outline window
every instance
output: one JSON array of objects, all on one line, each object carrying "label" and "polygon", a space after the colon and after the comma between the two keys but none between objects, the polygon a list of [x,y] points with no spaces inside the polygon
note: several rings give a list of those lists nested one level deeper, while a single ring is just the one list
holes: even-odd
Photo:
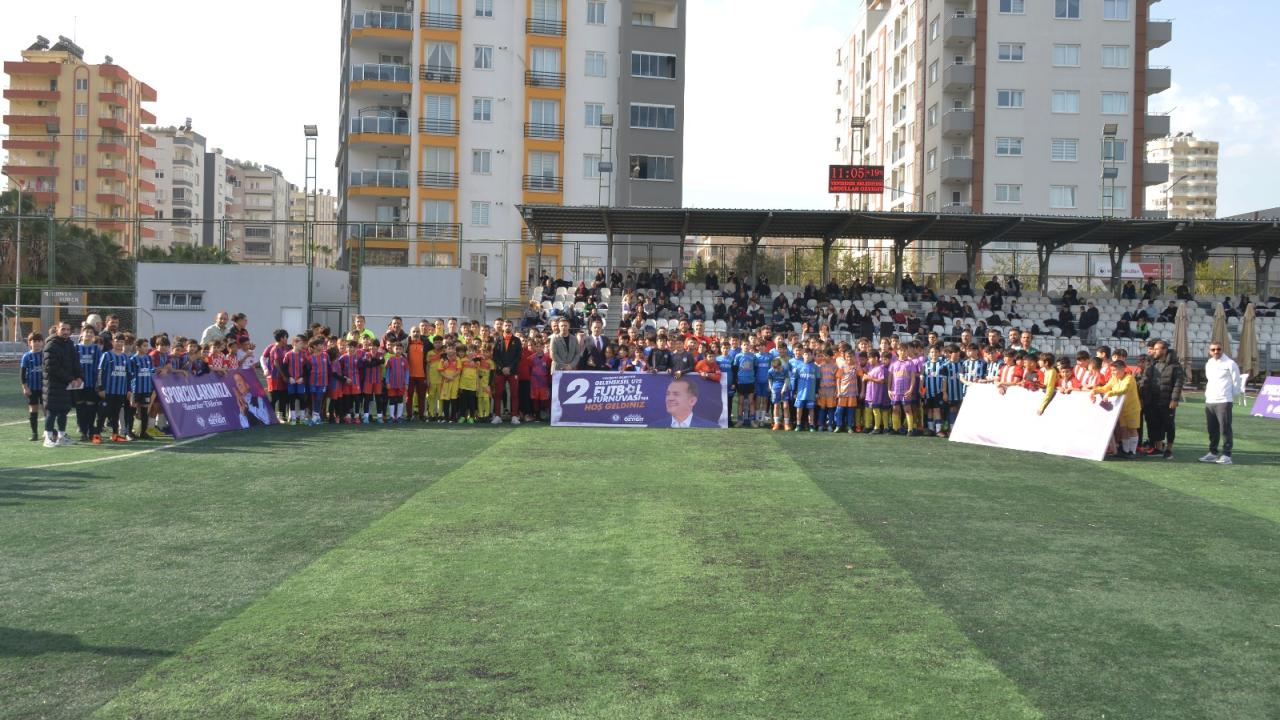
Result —
[{"label": "window", "polygon": [[997,203],[1021,203],[1022,186],[1019,184],[997,184],[995,187]]},{"label": "window", "polygon": [[83,179],[73,179],[73,192],[85,192],[87,187],[87,182]]},{"label": "window", "polygon": [[1055,10],[1054,17],[1060,19],[1080,19],[1080,0],[1055,0]]},{"label": "window", "polygon": [[585,103],[585,127],[601,127],[604,107],[602,103]]},{"label": "window", "polygon": [[245,238],[262,239],[271,239],[271,228],[267,227],[245,227]]},{"label": "window", "polygon": [[656,21],[655,13],[632,12],[632,25],[637,26],[654,26]]},{"label": "window", "polygon": [[932,149],[926,153],[926,165],[927,171],[932,171],[936,169],[937,165],[937,151]]},{"label": "window", "polygon": [[1128,192],[1127,187],[1117,186],[1110,186],[1103,185],[1100,189],[1100,201],[1099,206],[1101,210],[1128,210]]},{"label": "window", "polygon": [[1023,43],[1000,43],[998,46],[998,60],[1006,62],[1022,62],[1024,59],[1024,49],[1025,47]]},{"label": "window", "polygon": [[1003,89],[997,91],[997,106],[1001,108],[1022,108],[1024,103],[1024,90],[1015,90]]},{"label": "window", "polygon": [[631,59],[632,68],[630,73],[636,77],[675,79],[676,75],[676,56],[672,55],[638,52],[633,52]]},{"label": "window", "polygon": [[1053,46],[1053,65],[1061,67],[1076,67],[1080,66],[1080,45],[1056,45]]},{"label": "window", "polygon": [[80,117],[84,117],[88,115],[88,105],[85,103],[76,103],[74,106],[74,112],[75,116]]},{"label": "window", "polygon": [[89,87],[88,78],[76,78],[74,86],[75,90],[80,91],[87,91]]},{"label": "window", "polygon": [[1127,68],[1130,66],[1129,55],[1129,46],[1124,46],[1104,45],[1102,48],[1102,66],[1105,68]]},{"label": "window", "polygon": [[486,227],[490,225],[490,203],[487,201],[473,201],[471,204],[471,223],[473,226]]},{"label": "window", "polygon": [[929,28],[929,37],[930,41],[936,41],[939,36],[939,29],[940,21],[939,17],[935,17],[930,23]]},{"label": "window", "polygon": [[[75,154],[73,159],[75,167],[85,167],[87,164],[87,154]],[[157,177],[164,177],[158,173],[157,173]]]},{"label": "window", "polygon": [[936,60],[930,64],[928,72],[928,81],[930,85],[934,84],[938,79],[939,65],[939,61]]},{"label": "window", "polygon": [[1101,112],[1104,114],[1128,114],[1128,94],[1121,92],[1103,92],[1101,96]]},{"label": "window", "polygon": [[1063,113],[1072,114],[1079,113],[1079,91],[1052,91],[1051,111],[1054,113]]},{"label": "window", "polygon": [[1105,161],[1124,162],[1126,159],[1127,141],[1113,138],[1104,138],[1102,145],[1102,159]]},{"label": "window", "polygon": [[493,70],[493,46],[477,45],[474,49],[474,68],[484,70]]},{"label": "window", "polygon": [[632,155],[629,160],[630,174],[631,179],[640,180],[674,181],[674,157],[664,156]]},{"label": "window", "polygon": [[491,164],[492,154],[490,149],[472,149],[472,173],[475,174],[487,175],[491,173]]},{"label": "window", "polygon": [[153,296],[153,310],[203,310],[203,291],[154,291]]},{"label": "window", "polygon": [[1129,0],[1104,0],[1103,5],[1103,17],[1107,20],[1128,20],[1128,12]]},{"label": "window", "polygon": [[597,154],[583,154],[583,177],[587,179],[596,179],[600,177],[600,172],[599,165],[601,161],[601,155]]},{"label": "window", "polygon": [[475,0],[475,17],[492,18],[493,16],[493,0]]},{"label": "window", "polygon": [[604,52],[594,51],[586,51],[585,74],[592,77],[606,77],[606,57]]},{"label": "window", "polygon": [[1078,158],[1078,140],[1073,138],[1055,138],[1051,140],[1051,160],[1062,162],[1075,162]]},{"label": "window", "polygon": [[[75,128],[73,132],[74,137],[78,139],[85,140],[88,138],[88,132],[87,128]],[[108,141],[122,142],[123,138],[118,136],[116,137],[109,137]]]},{"label": "window", "polygon": [[939,109],[937,103],[928,108],[927,113],[927,126],[931,128],[937,124],[938,120],[938,115]]},{"label": "window", "polygon": [[[558,153],[533,151],[528,154],[530,175],[536,178],[549,178],[553,179],[559,176],[558,170],[559,157]],[[554,189],[549,187],[546,189]]]},{"label": "window", "polygon": [[454,221],[453,202],[446,200],[425,200],[422,204],[422,217],[424,223],[433,224],[452,224]]},{"label": "window", "polygon": [[587,3],[587,24],[602,25],[606,22],[605,16],[606,3],[599,0],[589,0]]},{"label": "window", "polygon": [[473,120],[479,122],[492,122],[492,98],[482,98],[478,97],[473,99]]},{"label": "window", "polygon": [[1023,14],[1025,10],[1024,7],[1024,0],[999,0],[999,12],[1003,14]]},{"label": "window", "polygon": [[644,129],[676,130],[676,112],[675,107],[654,105],[632,104],[630,108],[630,128]]},{"label": "window", "polygon": [[470,267],[471,271],[487,277],[489,255],[474,253],[470,255]]},{"label": "window", "polygon": [[87,217],[87,211],[86,206],[82,205],[73,205],[72,212],[73,217]]},{"label": "window", "polygon": [[1052,185],[1050,188],[1050,208],[1073,209],[1077,207],[1076,194],[1077,196],[1077,186],[1069,185]]},{"label": "window", "polygon": [[931,193],[926,196],[925,203],[925,211],[935,211],[937,208],[937,193]]},{"label": "window", "polygon": [[996,140],[996,155],[1008,157],[1022,156],[1023,139],[1019,137],[998,137]]}]

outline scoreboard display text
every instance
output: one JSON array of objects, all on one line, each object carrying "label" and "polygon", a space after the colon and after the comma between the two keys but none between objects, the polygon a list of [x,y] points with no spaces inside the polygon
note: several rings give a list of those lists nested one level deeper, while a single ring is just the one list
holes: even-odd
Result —
[{"label": "scoreboard display text", "polygon": [[829,170],[829,193],[874,194],[882,194],[884,190],[884,167],[867,165],[830,165]]}]

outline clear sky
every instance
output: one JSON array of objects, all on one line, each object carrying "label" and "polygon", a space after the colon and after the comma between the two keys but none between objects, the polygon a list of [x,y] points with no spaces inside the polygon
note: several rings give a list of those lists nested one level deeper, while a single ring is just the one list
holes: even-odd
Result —
[{"label": "clear sky", "polygon": [[[231,156],[281,167],[291,181],[301,185],[304,154],[302,124],[320,125],[320,188],[336,188],[340,13],[338,0],[224,0],[219,3],[161,3],[132,0],[61,0],[49,3],[7,2],[0,30],[0,54],[10,61],[38,35],[74,37],[92,63],[107,55],[156,89],[160,100],[151,106],[161,124],[179,124],[191,116],[195,129]],[[686,123],[685,205],[693,207],[826,208],[825,167],[833,158],[835,50],[851,29],[855,0],[689,0]],[[1222,142],[1219,209],[1225,215],[1280,205],[1280,189],[1275,180],[1280,161],[1280,84],[1274,81],[1280,67],[1274,52],[1274,28],[1280,27],[1280,3],[1275,0],[1163,0],[1152,5],[1152,16],[1174,19],[1174,41],[1152,55],[1151,64],[1173,67],[1173,88],[1152,98],[1152,111],[1173,110],[1173,129]]]}]

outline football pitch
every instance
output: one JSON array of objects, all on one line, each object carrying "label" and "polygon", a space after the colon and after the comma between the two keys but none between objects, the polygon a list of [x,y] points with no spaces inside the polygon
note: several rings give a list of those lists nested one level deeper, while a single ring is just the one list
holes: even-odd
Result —
[{"label": "football pitch", "polygon": [[47,450],[31,442],[12,369],[0,377],[0,718],[991,718],[1277,718],[1280,706],[1280,425],[1236,411],[1235,467],[1204,466],[1204,413],[1197,400],[1180,409],[1176,459],[1097,463],[959,445],[939,440],[756,431],[603,430],[525,426],[279,427],[185,441]]}]

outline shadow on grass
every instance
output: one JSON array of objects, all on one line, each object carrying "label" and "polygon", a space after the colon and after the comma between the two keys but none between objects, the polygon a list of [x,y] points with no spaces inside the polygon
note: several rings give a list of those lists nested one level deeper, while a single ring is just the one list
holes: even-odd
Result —
[{"label": "shadow on grass", "polygon": [[91,476],[85,473],[61,472],[50,470],[20,470],[13,473],[0,474],[0,506],[17,506],[29,501],[49,501],[74,499],[70,495],[62,494],[50,494],[55,491],[73,491],[82,490]]},{"label": "shadow on grass", "polygon": [[173,652],[141,648],[110,646],[98,646],[85,644],[77,636],[70,634],[6,627],[0,627],[0,657],[33,657],[50,653],[87,653],[108,656],[130,658],[158,658],[171,656]]}]

